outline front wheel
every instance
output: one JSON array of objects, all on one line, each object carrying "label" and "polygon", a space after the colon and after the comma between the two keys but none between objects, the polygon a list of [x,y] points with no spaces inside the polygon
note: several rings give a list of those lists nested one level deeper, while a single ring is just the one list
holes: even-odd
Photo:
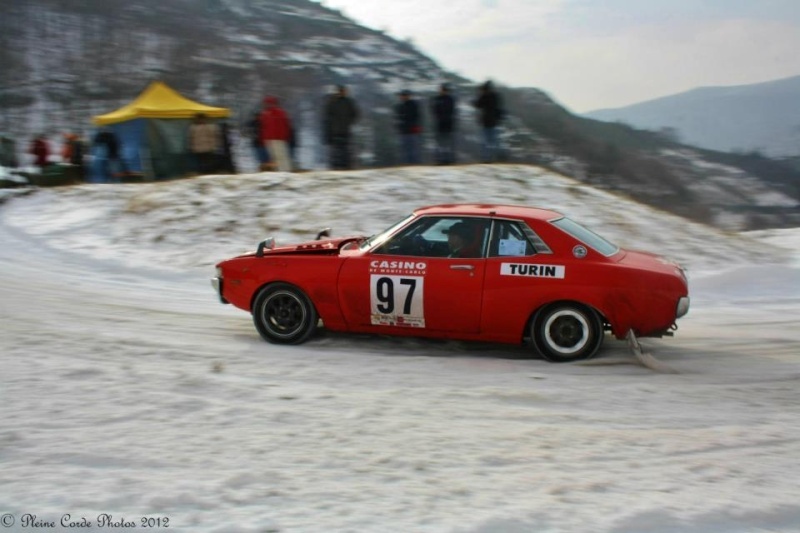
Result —
[{"label": "front wheel", "polygon": [[547,361],[554,362],[571,362],[592,357],[601,346],[603,339],[603,328],[599,315],[592,309],[580,304],[568,302],[563,302],[550,305],[540,310],[535,316],[531,326],[531,337],[536,348]]},{"label": "front wheel", "polygon": [[255,300],[253,307],[253,318],[256,329],[264,339],[272,343],[291,344],[299,344],[306,341],[314,332],[318,321],[318,315],[311,301],[303,291],[291,285],[283,283],[278,283],[268,286],[261,290]]}]

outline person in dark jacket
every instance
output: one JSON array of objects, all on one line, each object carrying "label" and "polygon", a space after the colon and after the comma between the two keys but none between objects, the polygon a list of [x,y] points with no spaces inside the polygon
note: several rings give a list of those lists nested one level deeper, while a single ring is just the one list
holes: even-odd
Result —
[{"label": "person in dark jacket", "polygon": [[79,181],[83,181],[85,177],[84,161],[85,149],[84,143],[79,134],[73,133],[65,134],[65,140],[62,149],[62,161],[71,165],[69,172]]},{"label": "person in dark jacket", "polygon": [[92,181],[102,183],[121,182],[121,177],[124,173],[124,167],[120,154],[120,144],[118,139],[114,132],[109,129],[104,127],[97,132],[92,141],[93,162],[92,165]]},{"label": "person in dark jacket", "polygon": [[265,171],[270,169],[270,159],[269,154],[262,140],[261,133],[261,128],[260,111],[256,111],[247,123],[245,128],[249,137],[254,153],[260,171]]},{"label": "person in dark jacket", "polygon": [[483,138],[482,155],[483,162],[494,162],[498,160],[500,156],[500,148],[498,131],[498,127],[502,119],[504,114],[501,97],[495,90],[490,80],[479,87],[479,94],[477,98],[473,103],[479,114],[479,123],[482,129]]},{"label": "person in dark jacket", "polygon": [[10,137],[4,135],[0,137],[0,166],[11,167],[17,167],[19,164],[16,152],[16,142]]},{"label": "person in dark jacket", "polygon": [[220,170],[223,172],[227,172],[233,174],[237,172],[233,154],[232,137],[231,139],[232,134],[230,126],[227,122],[224,121],[219,124],[220,132],[222,153],[221,154]]},{"label": "person in dark jacket", "polygon": [[330,168],[334,170],[344,170],[352,168],[351,148],[352,128],[359,118],[359,110],[354,100],[348,94],[347,87],[340,85],[334,94],[329,96],[325,106],[323,124],[323,128],[325,143],[329,145]]},{"label": "person in dark jacket", "polygon": [[396,126],[401,139],[401,163],[408,165],[421,164],[421,140],[422,126],[420,109],[417,101],[413,99],[411,91],[407,90],[403,90],[399,95],[400,101],[395,108]]},{"label": "person in dark jacket", "polygon": [[438,95],[434,97],[431,103],[431,109],[434,119],[435,124],[436,158],[436,163],[440,165],[447,165],[455,163],[455,134],[457,114],[456,109],[456,99],[451,93],[449,84],[445,83],[440,86],[440,90]]}]

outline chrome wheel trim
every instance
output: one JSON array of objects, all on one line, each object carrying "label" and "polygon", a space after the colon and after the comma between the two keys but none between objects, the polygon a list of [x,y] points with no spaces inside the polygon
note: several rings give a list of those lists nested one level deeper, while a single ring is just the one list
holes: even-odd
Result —
[{"label": "chrome wheel trim", "polygon": [[[586,347],[590,339],[591,328],[584,314],[571,309],[561,309],[549,316],[543,326],[543,335],[549,349],[556,353],[563,355],[572,355]],[[576,340],[568,345],[564,345],[564,340]]]}]

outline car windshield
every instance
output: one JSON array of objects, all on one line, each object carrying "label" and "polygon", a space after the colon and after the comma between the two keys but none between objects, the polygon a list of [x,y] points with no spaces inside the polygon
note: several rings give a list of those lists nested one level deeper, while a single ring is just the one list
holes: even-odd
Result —
[{"label": "car windshield", "polygon": [[398,229],[403,226],[409,221],[415,217],[412,213],[391,226],[386,230],[380,233],[373,235],[360,244],[360,250],[365,250],[380,245],[384,242]]},{"label": "car windshield", "polygon": [[619,247],[603,238],[569,218],[563,217],[550,222],[560,229],[606,257],[613,255],[619,251]]}]

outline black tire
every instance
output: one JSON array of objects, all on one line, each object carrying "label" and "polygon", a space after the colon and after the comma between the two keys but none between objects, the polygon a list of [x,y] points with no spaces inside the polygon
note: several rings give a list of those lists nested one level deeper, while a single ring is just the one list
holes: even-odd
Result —
[{"label": "black tire", "polygon": [[601,346],[604,336],[603,326],[599,314],[592,309],[580,304],[569,302],[560,302],[543,307],[535,316],[531,326],[531,338],[536,348],[545,360],[552,362],[569,362],[591,358]]},{"label": "black tire", "polygon": [[259,293],[255,299],[252,312],[255,326],[261,336],[269,342],[279,344],[299,344],[305,342],[315,331],[318,320],[318,315],[311,301],[303,291],[294,286],[284,283],[276,283],[264,287]]}]

